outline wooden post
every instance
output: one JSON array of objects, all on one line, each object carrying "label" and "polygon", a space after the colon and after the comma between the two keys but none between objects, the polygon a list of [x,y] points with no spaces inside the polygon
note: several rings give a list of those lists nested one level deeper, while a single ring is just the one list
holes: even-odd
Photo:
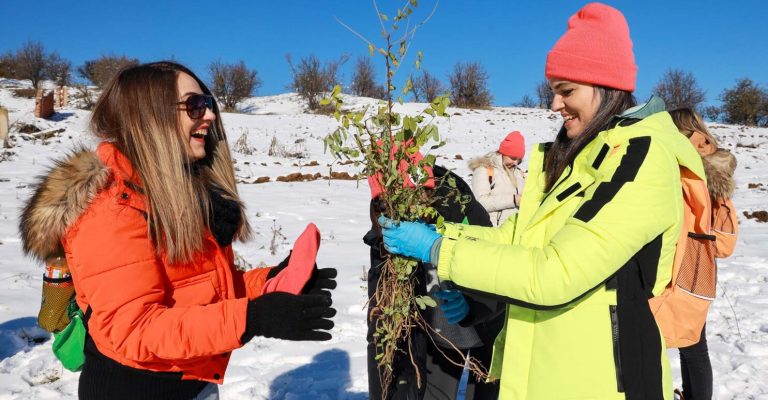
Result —
[{"label": "wooden post", "polygon": [[4,148],[7,148],[9,143],[9,123],[8,110],[0,106],[0,140],[2,140]]},{"label": "wooden post", "polygon": [[37,94],[35,100],[35,117],[40,118],[47,118],[54,114],[54,95],[52,91],[45,96],[42,89],[38,89]]},{"label": "wooden post", "polygon": [[43,95],[43,91],[42,88],[38,88],[36,92],[35,99],[35,104],[34,113],[35,117],[40,118],[41,112],[41,104]]},{"label": "wooden post", "polygon": [[68,105],[68,87],[66,86],[62,86],[61,89],[60,106],[63,107],[67,107]]},{"label": "wooden post", "polygon": [[54,99],[54,107],[60,109],[66,107],[68,104],[68,93],[67,86],[57,86],[54,91],[55,94]]}]

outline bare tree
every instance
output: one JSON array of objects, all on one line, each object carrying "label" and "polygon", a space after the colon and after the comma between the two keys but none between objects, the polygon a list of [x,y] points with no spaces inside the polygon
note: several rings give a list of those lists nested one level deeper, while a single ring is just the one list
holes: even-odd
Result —
[{"label": "bare tree", "polygon": [[0,77],[15,79],[17,76],[16,71],[15,58],[14,54],[10,51],[0,55]]},{"label": "bare tree", "polygon": [[18,79],[29,79],[34,87],[38,89],[39,82],[46,78],[46,73],[47,59],[44,47],[40,42],[31,41],[26,43],[16,52],[15,59],[15,71]]},{"label": "bare tree", "polygon": [[47,57],[47,61],[45,69],[45,76],[54,81],[58,86],[65,86],[71,84],[71,63],[67,60],[62,58],[55,51]]},{"label": "bare tree", "polygon": [[88,85],[87,82],[80,81],[75,83],[74,86],[75,92],[71,95],[73,95],[74,103],[80,108],[87,110],[91,110],[95,105],[96,101],[95,94]]},{"label": "bare tree", "polygon": [[546,109],[550,108],[554,99],[554,94],[550,87],[549,82],[544,78],[536,87],[536,94],[538,101],[537,107]]},{"label": "bare tree", "polygon": [[261,81],[256,70],[248,69],[243,61],[233,64],[225,64],[219,61],[215,61],[208,66],[211,79],[211,91],[215,95],[226,111],[234,111],[237,103],[242,100],[252,95],[261,85]]},{"label": "bare tree", "polygon": [[71,63],[55,52],[48,54],[43,45],[39,42],[27,42],[14,52],[9,51],[0,56],[0,76],[16,79],[29,79],[36,89],[42,80],[47,79],[55,80],[58,85],[65,85],[69,83],[69,79],[71,75]]},{"label": "bare tree", "polygon": [[309,109],[313,111],[320,109],[320,101],[324,93],[330,92],[339,81],[338,76],[338,71],[340,67],[347,60],[347,56],[342,56],[337,61],[326,62],[323,66],[315,55],[306,56],[301,58],[298,64],[294,65],[290,54],[286,54],[286,59],[289,65],[292,78],[289,88],[295,91],[308,102]]},{"label": "bare tree", "polygon": [[451,98],[452,104],[458,107],[468,108],[473,107],[485,108],[491,106],[492,96],[487,87],[487,82],[489,77],[483,66],[478,62],[469,62],[467,63],[457,62],[454,67],[453,72],[449,74],[449,80],[451,88]]},{"label": "bare tree", "polygon": [[522,99],[517,103],[513,105],[517,107],[530,108],[535,108],[540,107],[540,102],[538,103],[529,95],[527,94],[522,97]]},{"label": "bare tree", "polygon": [[753,126],[768,126],[768,93],[765,89],[748,78],[742,78],[737,82],[736,86],[730,89],[725,89],[719,98],[723,102],[722,107],[723,118],[726,123],[739,124]]},{"label": "bare tree", "polygon": [[418,102],[422,101],[427,102],[431,102],[435,98],[445,92],[445,89],[440,81],[426,70],[422,70],[422,73],[415,78],[412,79],[412,92],[414,101]]},{"label": "bare tree", "polygon": [[708,120],[714,122],[719,121],[721,116],[722,112],[721,108],[716,106],[706,106],[702,108],[700,113]]},{"label": "bare tree", "polygon": [[353,75],[350,89],[354,95],[374,98],[377,99],[384,99],[386,96],[386,92],[383,86],[376,83],[375,76],[375,71],[372,63],[368,57],[359,57],[356,63]]},{"label": "bare tree", "polygon": [[111,54],[107,55],[103,55],[96,59],[87,61],[81,66],[76,69],[80,76],[90,81],[92,84],[101,88],[105,86],[116,73],[125,68],[135,66],[139,64],[139,60],[135,58],[131,58],[124,55],[118,56]]},{"label": "bare tree", "polygon": [[653,93],[661,97],[669,110],[685,107],[693,109],[698,109],[700,105],[705,99],[705,93],[699,86],[695,78],[691,72],[686,72],[679,69],[668,69],[660,79],[653,90]]}]

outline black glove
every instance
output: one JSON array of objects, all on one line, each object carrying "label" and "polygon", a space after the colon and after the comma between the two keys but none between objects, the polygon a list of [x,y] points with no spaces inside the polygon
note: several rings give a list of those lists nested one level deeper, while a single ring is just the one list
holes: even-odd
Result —
[{"label": "black glove", "polygon": [[330,290],[335,289],[337,285],[336,281],[337,271],[335,268],[328,268],[318,269],[315,263],[314,269],[310,278],[307,282],[302,290],[302,293],[324,295],[330,297],[331,295]]},{"label": "black glove", "polygon": [[[330,290],[335,289],[337,285],[335,278],[337,275],[337,270],[334,268],[327,268],[319,269],[315,263],[313,271],[308,281],[302,289],[301,293],[312,294],[322,294],[327,296],[331,296]],[[291,256],[291,252],[287,257],[276,266],[271,269],[267,275],[267,279],[273,278],[287,266]]]},{"label": "black glove", "polygon": [[272,292],[249,301],[247,308],[247,318],[245,331],[241,338],[241,344],[249,341],[255,336],[260,336],[299,341],[325,341],[331,339],[331,335],[328,331],[334,327],[334,322],[329,319],[336,314],[336,310],[331,308],[332,302],[331,297],[323,295],[296,295],[280,292]]}]

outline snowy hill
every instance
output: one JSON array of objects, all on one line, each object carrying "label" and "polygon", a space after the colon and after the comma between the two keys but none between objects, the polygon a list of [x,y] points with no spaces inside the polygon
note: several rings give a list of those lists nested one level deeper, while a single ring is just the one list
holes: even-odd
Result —
[{"label": "snowy hill", "polygon": [[[222,115],[233,148],[240,191],[248,208],[248,216],[257,235],[250,243],[235,245],[236,251],[252,264],[274,264],[286,255],[292,242],[309,222],[316,222],[323,235],[318,264],[339,269],[339,287],[334,293],[334,303],[338,311],[332,341],[316,344],[258,338],[235,352],[220,393],[224,399],[367,399],[365,331],[366,275],[368,249],[361,240],[369,226],[368,208],[369,192],[366,183],[352,180],[317,180],[305,182],[276,182],[277,178],[294,173],[328,175],[332,157],[323,152],[322,138],[336,128],[335,120],[327,116],[303,113],[303,104],[295,93],[249,99],[239,104],[243,113]],[[20,207],[33,191],[34,177],[77,145],[94,146],[95,140],[87,131],[89,112],[76,109],[61,110],[51,121],[33,118],[34,100],[14,97],[10,87],[24,84],[0,79],[0,105],[9,109],[14,145],[0,153],[0,362],[0,399],[76,399],[78,374],[64,371],[51,352],[51,339],[35,325],[40,299],[42,266],[22,255],[17,227]],[[718,296],[709,315],[707,331],[715,379],[715,399],[768,399],[768,243],[768,224],[744,217],[741,212],[768,210],[768,130],[716,124],[711,130],[738,158],[736,205],[740,209],[741,234],[734,256],[720,262]],[[496,106],[489,110],[449,109],[450,119],[439,122],[440,133],[448,143],[438,151],[438,162],[469,180],[468,159],[494,149],[509,130],[524,132],[529,150],[534,143],[551,140],[562,122],[559,115],[543,110]],[[36,139],[33,134],[16,133],[20,124],[32,124],[41,129],[61,128],[65,129],[48,139]],[[670,351],[676,386],[680,386],[677,351]],[[377,103],[373,99],[349,98],[346,104],[356,107]],[[409,103],[397,108],[410,112],[420,111],[426,105]],[[357,172],[352,165],[334,165],[333,171]],[[253,183],[266,176],[270,182]]]}]

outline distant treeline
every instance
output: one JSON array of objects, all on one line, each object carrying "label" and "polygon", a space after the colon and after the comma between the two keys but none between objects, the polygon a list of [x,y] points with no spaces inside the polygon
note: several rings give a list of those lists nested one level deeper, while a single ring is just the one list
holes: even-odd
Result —
[{"label": "distant treeline", "polygon": [[[52,80],[58,85],[75,86],[76,94],[85,108],[93,106],[93,96],[89,86],[102,87],[122,68],[139,64],[139,59],[123,55],[108,54],[87,61],[73,69],[71,63],[54,51],[48,52],[40,42],[27,42],[14,51],[0,55],[0,77],[30,80],[36,89],[43,80]],[[721,106],[705,106],[706,95],[691,72],[670,68],[662,75],[652,92],[664,99],[668,109],[687,107],[697,110],[709,120],[752,126],[768,126],[768,89],[746,77],[739,79],[733,87],[726,89],[716,98],[722,102]],[[341,85],[345,93],[385,100],[389,95],[396,99],[399,92],[392,83],[378,81],[370,57],[360,57],[356,60],[349,84],[345,84],[340,77],[340,69],[348,60],[347,56],[323,62],[313,55],[303,56],[295,62],[290,55],[285,55],[291,77],[287,89],[298,93],[307,103],[308,108],[315,112],[328,112],[320,100],[336,85]],[[452,106],[467,108],[486,108],[491,106],[493,97],[488,87],[489,75],[481,62],[457,62],[443,81],[424,69],[409,77],[405,85],[410,87],[411,100],[418,102],[429,102],[439,95],[449,94]],[[230,64],[215,60],[208,65],[209,80],[208,85],[224,110],[233,112],[238,102],[255,94],[262,84],[257,71],[249,67],[242,61]],[[533,96],[527,94],[514,106],[548,108],[551,104],[553,95],[545,79],[535,86]]]}]

